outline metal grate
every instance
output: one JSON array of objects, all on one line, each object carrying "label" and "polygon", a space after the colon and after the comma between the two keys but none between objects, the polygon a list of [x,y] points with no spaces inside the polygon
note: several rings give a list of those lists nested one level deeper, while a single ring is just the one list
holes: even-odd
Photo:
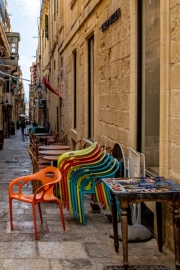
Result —
[{"label": "metal grate", "polygon": [[[172,270],[169,267],[161,265],[138,265],[136,266],[130,266],[129,265],[128,270]],[[103,270],[124,270],[124,266],[107,266],[103,268],[105,269]]]},{"label": "metal grate", "polygon": [[11,161],[7,160],[9,161],[4,161],[4,163],[18,163],[18,161]]}]

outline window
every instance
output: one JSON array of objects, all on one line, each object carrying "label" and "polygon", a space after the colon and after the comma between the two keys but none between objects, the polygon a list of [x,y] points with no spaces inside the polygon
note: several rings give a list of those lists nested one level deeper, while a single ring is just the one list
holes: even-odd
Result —
[{"label": "window", "polygon": [[16,44],[14,43],[10,43],[10,49],[11,53],[16,53]]},{"label": "window", "polygon": [[54,19],[56,19],[56,1],[58,0],[54,0]]},{"label": "window", "polygon": [[48,15],[45,14],[45,36],[48,40]]},{"label": "window", "polygon": [[140,146],[138,150],[144,153],[146,158],[146,169],[150,174],[155,175],[159,175],[159,130],[160,108],[160,0],[139,0],[139,32],[139,38],[138,36],[139,43],[138,47],[139,52],[138,55],[142,55],[142,57],[138,57],[139,61],[138,66],[138,88],[139,96],[138,101],[139,99],[142,105],[138,104],[139,109],[138,113],[139,117],[139,123],[140,121],[138,130],[142,132],[141,133],[140,140],[138,144]]},{"label": "window", "polygon": [[77,116],[76,118],[77,110],[77,55],[76,50],[73,55],[74,55],[74,129],[76,129],[77,125]]},{"label": "window", "polygon": [[56,122],[57,127],[56,128],[57,132],[59,132],[59,107],[57,107],[56,110],[56,114],[57,124]]},{"label": "window", "polygon": [[94,36],[92,36],[88,41],[88,137],[89,139],[93,139],[94,137]]}]

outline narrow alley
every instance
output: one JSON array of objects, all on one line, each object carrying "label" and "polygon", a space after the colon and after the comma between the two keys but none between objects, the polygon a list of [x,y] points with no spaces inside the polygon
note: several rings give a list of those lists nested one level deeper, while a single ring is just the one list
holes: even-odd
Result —
[{"label": "narrow alley", "polygon": [[[8,194],[8,184],[14,178],[32,173],[32,168],[31,161],[28,155],[27,148],[29,141],[28,136],[24,142],[21,137],[20,130],[16,130],[16,134],[5,139],[3,150],[0,151],[0,184],[1,190],[0,203],[1,207],[0,214],[0,269],[21,270],[87,270],[102,270],[109,266],[113,266],[122,265],[121,241],[120,244],[120,253],[116,255],[113,245],[113,240],[109,235],[112,225],[106,217],[107,211],[101,209],[101,213],[90,213],[90,198],[86,197],[85,205],[87,225],[83,226],[78,223],[74,217],[65,210],[64,212],[66,227],[66,232],[63,231],[59,215],[59,210],[56,204],[48,203],[42,205],[44,223],[42,227],[38,218],[38,230],[39,240],[35,242],[34,236],[31,206],[15,201],[13,205],[14,231],[10,232],[9,221]],[[174,254],[164,247],[162,253],[159,253],[156,240],[152,238],[151,240],[141,243],[129,243],[129,261],[130,265],[163,265],[175,270],[174,261]],[[28,188],[30,191],[31,187],[29,184]],[[121,269],[111,267],[110,269]]]}]

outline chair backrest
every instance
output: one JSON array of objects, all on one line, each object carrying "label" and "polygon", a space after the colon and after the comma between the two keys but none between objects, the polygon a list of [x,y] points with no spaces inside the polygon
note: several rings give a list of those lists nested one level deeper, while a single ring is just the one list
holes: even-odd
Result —
[{"label": "chair backrest", "polygon": [[37,173],[35,172],[39,171],[37,160],[35,154],[34,154],[32,149],[28,146],[27,149],[29,154],[31,158],[33,169],[33,173]]},{"label": "chair backrest", "polygon": [[33,138],[33,134],[34,133],[30,132],[29,133],[30,142],[32,142]]},{"label": "chair backrest", "polygon": [[129,177],[140,177],[140,155],[133,149],[129,147],[128,160],[128,171]]},{"label": "chair backrest", "polygon": [[76,157],[80,157],[88,155],[94,151],[94,150],[97,146],[97,142],[94,143],[90,146],[87,148],[81,150],[77,150],[68,152],[65,153],[60,156],[59,157],[57,163],[57,167],[60,169],[62,165],[62,164],[65,160],[70,159]]},{"label": "chair backrest", "polygon": [[67,134],[65,132],[65,135],[64,133],[60,139],[60,143],[63,145],[66,145],[67,143]]},{"label": "chair backrest", "polygon": [[49,166],[37,172],[29,175],[23,176],[20,177],[13,180],[9,185],[8,191],[10,195],[14,193],[13,188],[15,184],[18,188],[18,193],[22,195],[23,191],[23,187],[27,182],[32,181],[32,182],[37,181],[41,182],[42,185],[35,191],[34,196],[34,202],[50,201],[53,196],[54,185],[59,182],[60,182],[61,178],[61,174],[58,168],[51,166]]},{"label": "chair backrest", "polygon": [[53,138],[56,143],[58,140],[58,138],[59,132],[55,131],[53,131]]},{"label": "chair backrest", "polygon": [[117,177],[126,177],[126,164],[124,152],[121,144],[117,143],[115,143],[115,145],[113,147],[111,152],[113,157],[116,158],[121,164],[119,173],[117,170],[116,178]]},{"label": "chair backrest", "polygon": [[87,141],[86,143],[83,139],[79,140],[75,143],[75,149],[78,150],[85,149],[87,145]]},{"label": "chair backrest", "polygon": [[37,175],[37,180],[41,181],[43,185],[48,184],[50,182],[58,181],[61,180],[61,173],[57,167],[51,166],[49,166],[45,168],[35,174],[36,177]]}]

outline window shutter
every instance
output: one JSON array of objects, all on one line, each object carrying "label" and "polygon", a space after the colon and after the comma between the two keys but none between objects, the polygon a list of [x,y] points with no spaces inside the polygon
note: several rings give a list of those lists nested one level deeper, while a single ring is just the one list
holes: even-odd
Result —
[{"label": "window shutter", "polygon": [[56,19],[56,0],[54,0],[54,19]]}]

